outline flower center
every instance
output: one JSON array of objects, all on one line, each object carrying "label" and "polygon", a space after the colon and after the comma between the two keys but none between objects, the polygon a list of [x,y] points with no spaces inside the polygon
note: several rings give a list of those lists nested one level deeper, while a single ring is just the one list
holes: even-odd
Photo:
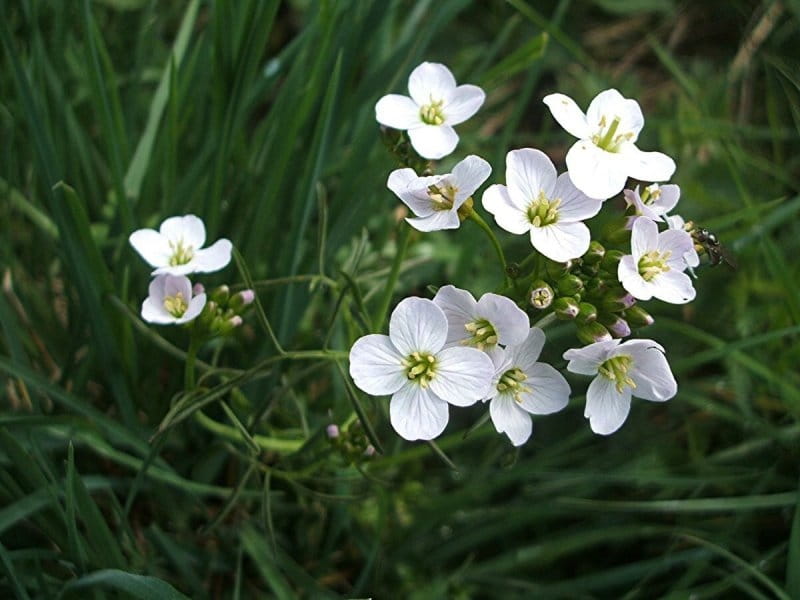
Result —
[{"label": "flower center", "polygon": [[420,118],[425,124],[432,125],[441,125],[444,123],[445,119],[442,109],[444,101],[443,100],[435,101],[431,100],[430,104],[423,105],[420,109]]},{"label": "flower center", "polygon": [[650,281],[659,275],[671,270],[666,261],[671,257],[671,251],[666,251],[660,254],[657,250],[653,250],[642,255],[638,262],[638,272],[645,281]]},{"label": "flower center", "polygon": [[172,254],[169,260],[169,266],[175,266],[184,265],[190,262],[194,256],[194,248],[190,245],[185,245],[183,239],[181,239],[176,242],[170,241],[169,244]]},{"label": "flower center", "polygon": [[500,378],[496,387],[499,392],[511,395],[518,404],[522,402],[521,394],[528,393],[532,390],[527,386],[522,383],[527,379],[527,375],[517,367],[515,367],[506,371]]},{"label": "flower center", "polygon": [[621,144],[633,138],[635,133],[629,132],[616,133],[620,123],[620,117],[616,116],[612,119],[609,125],[608,120],[604,114],[598,124],[598,131],[591,137],[592,141],[595,145],[608,152],[617,152]]},{"label": "flower center", "polygon": [[539,196],[528,205],[527,216],[532,226],[537,227],[542,227],[556,223],[559,217],[558,209],[562,201],[561,199],[549,200],[541,190]]},{"label": "flower center", "polygon": [[404,359],[402,363],[406,370],[406,375],[409,380],[417,382],[423,389],[428,387],[435,374],[436,368],[436,359],[431,353],[416,351]]},{"label": "flower center", "polygon": [[491,347],[497,344],[498,337],[493,326],[488,320],[482,318],[478,318],[473,321],[467,322],[464,326],[466,330],[472,336],[461,343],[473,346],[482,351],[486,347]]},{"label": "flower center", "polygon": [[640,197],[643,203],[648,206],[654,204],[660,197],[661,191],[657,183],[652,185],[647,187],[645,187]]},{"label": "flower center", "polygon": [[458,189],[452,185],[447,185],[440,187],[431,184],[428,189],[428,195],[432,203],[432,208],[437,211],[444,211],[452,209]]},{"label": "flower center", "polygon": [[625,387],[636,388],[636,384],[628,374],[633,365],[633,358],[629,355],[619,355],[611,357],[599,366],[598,373],[614,382],[617,392],[621,393]]},{"label": "flower center", "polygon": [[184,298],[182,293],[178,292],[173,296],[166,296],[163,301],[163,305],[166,311],[174,317],[179,318],[185,313],[188,308],[188,304]]}]

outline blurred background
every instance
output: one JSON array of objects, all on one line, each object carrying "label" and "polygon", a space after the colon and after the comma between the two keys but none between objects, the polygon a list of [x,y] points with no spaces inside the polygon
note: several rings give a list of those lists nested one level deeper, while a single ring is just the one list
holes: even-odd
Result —
[{"label": "blurred background", "polygon": [[[3,272],[0,299],[0,597],[256,598],[800,598],[800,345],[800,2],[793,0],[416,1],[112,0],[61,2],[14,0],[0,4],[0,266]],[[612,86],[641,103],[646,123],[638,146],[672,155],[682,196],[677,212],[714,232],[739,263],[697,269],[697,300],[685,307],[648,303],[657,323],[641,333],[663,344],[680,385],[677,397],[663,405],[635,401],[624,428],[609,438],[594,436],[582,416],[586,379],[571,378],[574,394],[567,411],[534,420],[534,437],[517,452],[488,422],[474,428],[486,408],[451,411],[451,423],[436,447],[402,441],[388,426],[387,399],[366,397],[348,386],[345,353],[380,307],[402,224],[400,204],[384,185],[395,164],[381,141],[373,105],[384,93],[405,93],[409,71],[424,60],[447,63],[459,83],[478,83],[488,94],[484,107],[458,130],[462,140],[440,173],[471,152],[485,157],[495,169],[489,183],[503,181],[505,152],[514,148],[539,147],[562,169],[572,138],[555,123],[541,100],[547,93],[564,92],[585,108],[597,92]],[[208,345],[199,353],[199,395],[181,395],[187,334],[179,328],[145,326],[138,317],[150,270],[126,242],[130,232],[188,212],[205,219],[209,240],[227,236],[241,253],[264,310],[252,312],[235,335]],[[391,304],[448,282],[481,295],[499,284],[494,258],[472,222],[457,231],[412,236]],[[562,368],[561,352],[575,343],[570,324],[553,328],[545,358]],[[200,278],[208,289],[221,282],[242,290],[245,274],[232,263],[225,271]],[[338,350],[278,361],[263,319],[267,317],[287,351]],[[497,230],[510,261],[525,259],[529,242]],[[331,423],[341,431],[334,441],[325,432]]]}]

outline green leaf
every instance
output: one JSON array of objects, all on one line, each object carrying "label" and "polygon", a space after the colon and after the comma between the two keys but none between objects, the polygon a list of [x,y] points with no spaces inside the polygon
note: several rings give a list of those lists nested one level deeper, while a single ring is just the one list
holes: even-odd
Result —
[{"label": "green leaf", "polygon": [[146,600],[188,600],[188,598],[166,582],[155,577],[140,575],[116,569],[104,569],[86,575],[70,582],[63,589],[60,598],[84,598],[87,591],[98,589],[110,589],[125,593],[137,599]]}]

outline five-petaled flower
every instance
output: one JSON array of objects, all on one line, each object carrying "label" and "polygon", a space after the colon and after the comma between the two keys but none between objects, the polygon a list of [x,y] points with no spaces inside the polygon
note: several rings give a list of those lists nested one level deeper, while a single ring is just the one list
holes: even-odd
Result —
[{"label": "five-petaled flower", "polygon": [[623,193],[628,207],[633,207],[636,216],[642,216],[657,222],[662,222],[667,213],[677,205],[680,195],[680,187],[674,184],[660,185],[656,183],[645,187],[641,193],[638,184],[634,190],[625,189]]},{"label": "five-petaled flower", "polygon": [[474,85],[458,85],[448,67],[438,63],[424,62],[412,71],[408,83],[410,97],[391,93],[381,98],[375,106],[376,119],[381,124],[398,130],[407,130],[413,148],[423,157],[429,159],[439,159],[453,152],[459,139],[453,127],[465,121],[475,114],[485,100],[485,94],[482,89]]},{"label": "five-petaled flower", "polygon": [[608,89],[594,97],[585,115],[570,97],[559,93],[547,95],[544,100],[557,122],[569,133],[578,138],[568,152],[566,158],[568,170],[574,184],[587,195],[594,198],[607,199],[622,191],[629,176],[644,181],[656,182],[669,180],[675,170],[675,162],[668,156],[659,152],[643,152],[634,145],[645,122],[639,105],[634,99],[626,99],[615,89]]},{"label": "five-petaled flower", "polygon": [[579,349],[568,349],[563,356],[568,361],[567,370],[574,373],[586,375],[596,375],[587,390],[584,416],[590,420],[591,430],[598,434],[608,435],[620,428],[626,419],[629,412],[632,396],[647,400],[660,402],[668,400],[677,393],[677,385],[661,346],[654,341],[645,339],[630,340],[623,343],[616,339],[592,344]]},{"label": "five-petaled flower", "polygon": [[415,214],[417,218],[407,218],[406,221],[417,230],[425,232],[458,228],[461,221],[457,212],[467,199],[471,197],[487,178],[491,172],[491,166],[483,159],[474,155],[470,155],[454,166],[451,174],[418,177],[412,168],[404,168],[393,171],[388,178],[387,187],[397,195]]},{"label": "five-petaled flower", "polygon": [[597,215],[603,202],[588,196],[574,186],[568,173],[558,176],[554,165],[544,153],[538,150],[527,148],[508,152],[506,159],[506,185],[494,184],[483,193],[482,202],[485,209],[493,214],[498,225],[503,229],[514,234],[529,233],[533,247],[546,257],[558,262],[564,262],[582,256],[590,245],[590,231],[582,221]]},{"label": "five-petaled flower", "polygon": [[223,269],[231,260],[232,243],[226,239],[220,239],[208,248],[202,248],[206,237],[204,222],[195,215],[191,215],[167,218],[160,226],[159,231],[151,229],[140,229],[130,234],[129,241],[134,248],[151,266],[155,267],[154,275],[165,273],[176,275],[184,275],[197,272],[204,273],[212,272]]},{"label": "five-petaled flower", "polygon": [[522,343],[508,346],[491,355],[495,368],[495,374],[489,396],[485,399],[490,401],[490,415],[498,433],[506,433],[514,446],[519,446],[528,440],[532,432],[532,423],[531,414],[540,415],[550,414],[559,411],[567,406],[571,389],[565,378],[551,365],[537,361],[545,341],[545,335],[541,329],[532,327]]},{"label": "five-petaled flower", "polygon": [[390,317],[389,335],[371,334],[359,338],[350,350],[350,373],[356,385],[366,393],[377,396],[390,395],[390,422],[399,435],[408,440],[429,440],[436,437],[444,430],[449,418],[448,403],[459,406],[468,406],[485,397],[489,389],[494,369],[488,355],[474,348],[458,347],[444,348],[448,331],[447,319],[443,311],[430,300],[413,297],[400,301]]},{"label": "five-petaled flower", "polygon": [[674,304],[684,304],[695,298],[695,292],[691,280],[683,271],[688,267],[687,258],[694,249],[691,235],[684,230],[670,229],[659,233],[657,224],[646,217],[639,217],[633,223],[631,239],[632,254],[623,256],[618,267],[618,278],[623,287],[636,298],[642,300],[649,300],[653,297]]},{"label": "five-petaled flower", "polygon": [[194,320],[202,311],[206,304],[206,293],[194,295],[192,285],[189,279],[182,275],[160,274],[153,279],[149,286],[149,295],[144,301],[141,308],[141,317],[148,322],[158,324],[182,324]]}]

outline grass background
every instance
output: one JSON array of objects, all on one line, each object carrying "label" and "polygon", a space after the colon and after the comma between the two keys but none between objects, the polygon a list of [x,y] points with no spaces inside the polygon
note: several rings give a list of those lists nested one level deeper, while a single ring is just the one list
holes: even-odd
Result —
[{"label": "grass background", "polygon": [[[0,420],[0,596],[20,598],[330,597],[477,598],[800,598],[800,373],[800,225],[800,2],[679,2],[671,0],[334,2],[85,0],[60,3],[14,0],[0,4],[0,266],[0,371],[3,375]],[[696,301],[687,307],[650,304],[658,322],[646,334],[665,345],[680,386],[678,396],[664,406],[636,402],[624,429],[608,439],[592,435],[582,416],[584,382],[573,380],[574,396],[567,411],[535,422],[534,438],[518,453],[486,423],[464,440],[461,433],[480,417],[480,407],[455,413],[440,446],[448,460],[427,445],[404,443],[389,428],[385,400],[353,394],[335,360],[379,313],[398,239],[397,202],[384,186],[393,164],[378,135],[373,103],[386,92],[403,92],[409,71],[424,59],[445,62],[460,81],[481,84],[489,94],[483,110],[458,129],[463,141],[443,169],[470,152],[487,157],[499,181],[508,149],[528,146],[543,149],[561,166],[570,140],[548,115],[540,98],[559,90],[585,106],[597,91],[613,86],[641,101],[647,121],[640,147],[662,150],[677,159],[682,215],[714,230],[737,257],[739,268],[701,268]],[[143,326],[137,318],[150,273],[126,242],[131,231],[189,211],[205,219],[210,239],[231,238],[256,282],[263,313],[253,312],[238,336],[201,352],[201,395],[182,396],[184,330]],[[459,231],[412,237],[393,300],[450,282],[479,294],[498,284],[490,253],[475,247],[476,231],[469,222]],[[355,445],[376,439],[384,454],[354,462],[323,435],[328,423],[348,424]],[[550,332],[552,360],[573,341],[568,327]],[[261,317],[268,316],[289,356],[277,355]],[[234,265],[202,282],[243,282]],[[503,237],[510,260],[525,258],[525,243]],[[375,432],[359,430],[356,409]]]}]

